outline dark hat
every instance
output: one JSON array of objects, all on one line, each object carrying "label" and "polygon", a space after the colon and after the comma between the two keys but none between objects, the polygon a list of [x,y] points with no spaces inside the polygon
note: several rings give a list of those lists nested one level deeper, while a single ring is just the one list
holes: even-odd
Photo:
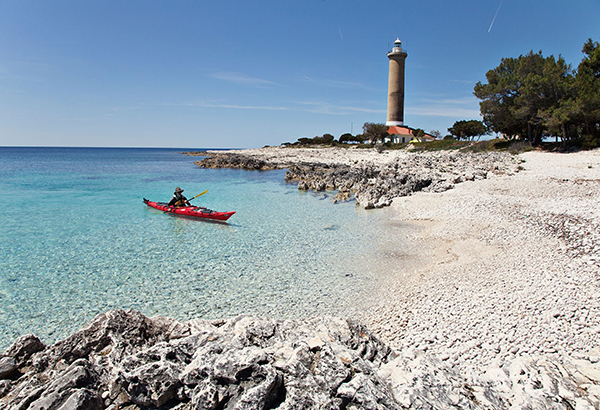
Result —
[{"label": "dark hat", "polygon": [[175,192],[183,192],[184,190],[179,187],[176,187]]}]

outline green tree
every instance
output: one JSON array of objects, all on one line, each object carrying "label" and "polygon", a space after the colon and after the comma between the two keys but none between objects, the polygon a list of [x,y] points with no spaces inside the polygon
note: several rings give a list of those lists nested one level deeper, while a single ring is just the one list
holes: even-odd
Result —
[{"label": "green tree", "polygon": [[572,84],[573,74],[570,66],[560,56],[557,60],[552,56],[544,58],[541,52],[537,53],[530,52],[515,59],[511,58],[503,59],[498,67],[486,73],[488,84],[477,83],[474,89],[475,96],[481,100],[480,107],[485,123],[490,130],[502,133],[510,137],[519,136],[528,140],[534,144],[540,143],[542,138],[549,128],[549,122],[552,117],[552,124],[559,122],[567,124],[572,119],[559,114],[559,102],[574,97]]},{"label": "green tree", "polygon": [[308,145],[312,143],[314,139],[306,137],[302,137],[298,139],[298,143],[301,145]]},{"label": "green tree", "polygon": [[521,135],[523,131],[521,124],[513,114],[516,98],[520,95],[519,88],[519,82],[517,78],[517,69],[518,63],[517,59],[511,58],[503,58],[499,66],[486,72],[487,84],[477,83],[474,89],[474,95],[481,100],[480,105],[480,110],[485,123],[491,130],[503,133],[511,138]]},{"label": "green tree", "polygon": [[335,139],[335,138],[332,134],[326,133],[325,132],[322,137],[324,141],[328,143],[332,143]]},{"label": "green tree", "polygon": [[428,133],[437,139],[440,139],[442,136],[441,132],[438,130],[432,130]]},{"label": "green tree", "polygon": [[353,135],[349,133],[345,133],[340,136],[338,140],[341,143],[346,143],[355,141]]},{"label": "green tree", "polygon": [[364,142],[366,139],[364,135],[362,134],[358,134],[353,137],[352,141],[354,141],[360,144],[364,143]]},{"label": "green tree", "polygon": [[418,128],[411,131],[414,137],[418,138],[416,139],[423,137],[425,134],[424,130],[419,128]]},{"label": "green tree", "polygon": [[554,135],[558,144],[558,138],[562,139],[564,145],[569,140],[577,137],[579,133],[578,132],[577,120],[581,117],[581,107],[578,101],[572,98],[569,98],[558,101],[556,105],[541,112],[547,132],[550,136]]},{"label": "green tree", "polygon": [[448,128],[448,131],[458,140],[463,139],[468,140],[479,139],[483,135],[487,134],[487,129],[485,125],[482,121],[474,120],[459,120],[461,121],[456,121],[452,127]]},{"label": "green tree", "polygon": [[578,67],[575,78],[575,86],[577,90],[577,100],[580,117],[581,134],[593,142],[592,146],[596,146],[600,145],[600,44],[589,39],[584,45],[582,51],[585,55]]},{"label": "green tree", "polygon": [[313,143],[318,144],[331,144],[335,139],[333,135],[327,133],[322,135],[321,137],[317,136],[313,138]]},{"label": "green tree", "polygon": [[[532,104],[536,113],[536,121],[541,121],[542,132],[550,136],[554,135],[556,139],[560,137],[565,141],[577,135],[577,130],[572,126],[578,121],[579,113],[578,105],[576,98],[575,78],[571,68],[561,56],[556,61],[552,55],[543,61],[541,76],[536,77],[527,90],[530,94],[525,97],[532,101],[538,101]],[[537,133],[535,143],[541,142],[541,138]]]},{"label": "green tree", "polygon": [[388,132],[388,128],[385,124],[379,123],[370,123],[366,122],[363,126],[363,141],[367,140],[371,143],[380,142],[384,140],[385,138],[389,136]]}]

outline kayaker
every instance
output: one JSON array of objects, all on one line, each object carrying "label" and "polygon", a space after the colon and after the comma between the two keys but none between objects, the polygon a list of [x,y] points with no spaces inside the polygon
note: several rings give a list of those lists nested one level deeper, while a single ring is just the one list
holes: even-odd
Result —
[{"label": "kayaker", "polygon": [[185,191],[179,187],[178,186],[175,190],[174,195],[168,203],[169,206],[180,207],[187,206],[191,206],[191,205],[185,196],[181,195],[183,194],[181,193]]}]

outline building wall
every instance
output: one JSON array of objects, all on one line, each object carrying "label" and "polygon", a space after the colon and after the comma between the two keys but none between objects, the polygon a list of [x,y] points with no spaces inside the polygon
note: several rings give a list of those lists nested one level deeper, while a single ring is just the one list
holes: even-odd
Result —
[{"label": "building wall", "polygon": [[401,52],[399,53],[391,53],[388,55],[389,59],[389,70],[388,93],[387,120],[386,125],[403,125],[404,105],[404,88],[405,66],[406,53]]}]

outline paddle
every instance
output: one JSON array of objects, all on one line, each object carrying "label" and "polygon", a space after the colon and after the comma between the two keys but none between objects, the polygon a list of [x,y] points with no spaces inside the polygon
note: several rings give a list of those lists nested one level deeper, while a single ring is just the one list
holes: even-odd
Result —
[{"label": "paddle", "polygon": [[203,192],[195,196],[188,200],[189,201],[190,201],[198,197],[207,193],[208,191],[208,189]]}]

